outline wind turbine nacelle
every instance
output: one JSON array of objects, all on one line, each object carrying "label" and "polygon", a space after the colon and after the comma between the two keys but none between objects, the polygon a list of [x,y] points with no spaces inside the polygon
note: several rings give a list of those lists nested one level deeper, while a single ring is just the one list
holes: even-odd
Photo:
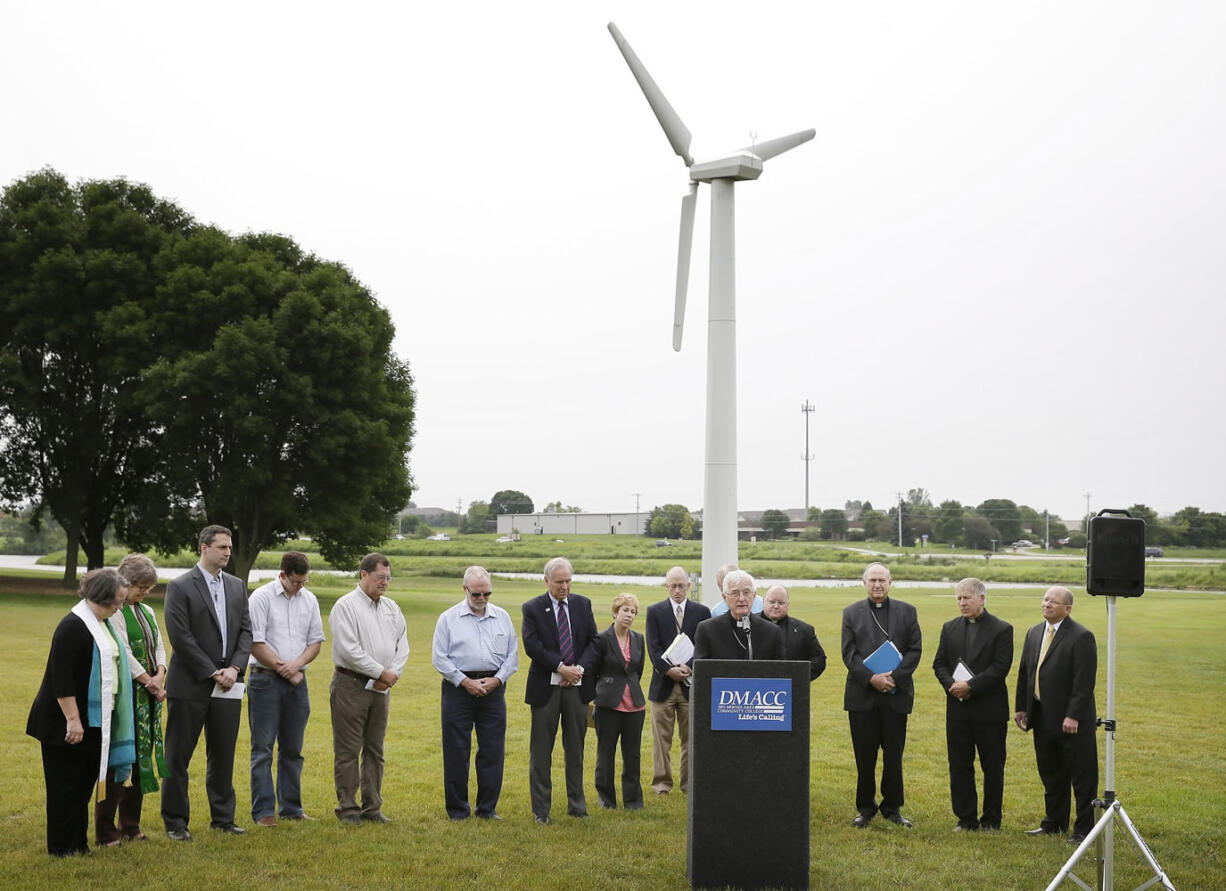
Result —
[{"label": "wind turbine nacelle", "polygon": [[690,177],[693,181],[710,183],[714,179],[747,180],[757,180],[763,171],[763,162],[759,157],[748,151],[741,151],[716,159],[697,163],[690,167]]}]

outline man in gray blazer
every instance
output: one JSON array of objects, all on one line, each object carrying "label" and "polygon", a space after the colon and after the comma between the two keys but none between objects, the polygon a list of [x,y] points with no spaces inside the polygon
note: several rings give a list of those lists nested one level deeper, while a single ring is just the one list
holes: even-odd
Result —
[{"label": "man in gray blazer", "polygon": [[166,684],[168,700],[165,752],[169,775],[162,784],[162,816],[169,838],[179,841],[190,841],[189,820],[188,769],[202,729],[207,745],[206,787],[210,808],[211,827],[236,836],[246,831],[234,824],[236,798],[233,783],[233,765],[241,712],[241,699],[214,697],[214,692],[230,692],[242,676],[249,659],[252,643],[247,594],[241,580],[222,571],[230,559],[232,540],[230,529],[212,524],[202,529],[199,540],[200,556],[199,564],[170,582],[165,595],[164,628],[173,649]]}]

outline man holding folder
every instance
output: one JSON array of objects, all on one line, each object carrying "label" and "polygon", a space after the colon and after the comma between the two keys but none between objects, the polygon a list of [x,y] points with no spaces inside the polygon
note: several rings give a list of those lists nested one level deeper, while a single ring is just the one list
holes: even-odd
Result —
[{"label": "man holding folder", "polygon": [[[915,606],[888,597],[892,577],[886,565],[876,562],[867,565],[862,578],[868,597],[845,608],[842,620],[842,657],[848,670],[843,706],[849,715],[850,731],[857,768],[856,815],[851,825],[865,829],[879,810],[885,819],[907,828],[913,823],[900,813],[904,802],[902,756],[905,744],[907,719],[914,702],[913,674],[921,658],[921,635]],[[877,801],[876,767],[879,749],[883,756],[880,805]]]},{"label": "man holding folder", "polygon": [[[965,578],[954,586],[955,597],[961,615],[944,624],[932,669],[946,694],[946,730],[952,808],[959,821],[953,831],[1000,830],[1001,822],[1007,729],[1010,716],[1006,680],[1013,661],[1013,626],[986,612],[986,586],[977,578]],[[983,810],[979,816],[974,767],[976,749],[984,777]]]}]

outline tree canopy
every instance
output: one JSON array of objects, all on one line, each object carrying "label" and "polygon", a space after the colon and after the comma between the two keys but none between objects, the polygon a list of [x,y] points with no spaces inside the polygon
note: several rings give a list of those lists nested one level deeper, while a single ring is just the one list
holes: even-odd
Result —
[{"label": "tree canopy", "polygon": [[[214,228],[197,226],[181,210],[122,180],[68,187],[58,173],[45,170],[7,188],[0,209],[0,315],[10,332],[0,373],[0,423],[5,437],[28,416],[29,393],[43,389],[44,437],[6,451],[0,474],[6,499],[30,498],[47,507],[70,534],[69,559],[75,557],[74,524],[91,566],[101,565],[100,533],[113,521],[120,540],[133,548],[194,546],[196,531],[207,523],[221,523],[235,533],[231,570],[244,579],[259,552],[294,534],[310,534],[326,559],[344,566],[387,536],[392,520],[412,492],[407,460],[412,434],[414,393],[408,367],[390,351],[394,332],[389,315],[343,266],[305,254],[288,236],[260,234],[235,237]],[[57,492],[67,486],[50,473],[30,473],[36,454],[59,475],[72,474],[76,500],[59,507]],[[58,378],[49,379],[45,370],[63,366]],[[36,450],[46,442],[56,442],[58,451]]]},{"label": "tree canopy", "polygon": [[688,539],[694,536],[695,528],[692,516],[687,508],[680,504],[673,503],[654,507],[650,513],[647,526],[647,532],[651,537],[662,538]]},{"label": "tree canopy", "polygon": [[515,490],[500,490],[494,494],[489,503],[489,515],[495,517],[505,514],[530,514],[534,512],[534,506],[531,498],[522,492]]},{"label": "tree canopy", "polygon": [[769,509],[763,512],[760,523],[763,529],[769,538],[773,539],[785,535],[790,524],[787,514],[783,511],[778,509]]}]

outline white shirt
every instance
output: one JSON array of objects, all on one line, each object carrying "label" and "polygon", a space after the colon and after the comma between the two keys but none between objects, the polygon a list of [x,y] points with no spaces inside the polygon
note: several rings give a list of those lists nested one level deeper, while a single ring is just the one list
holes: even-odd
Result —
[{"label": "white shirt", "polygon": [[399,605],[385,594],[375,602],[358,587],[338,600],[331,610],[329,621],[333,641],[332,652],[334,665],[373,679],[379,678],[385,668],[398,676],[402,673],[409,654],[406,623]]},{"label": "white shirt", "polygon": [[[283,662],[294,659],[310,645],[325,640],[317,597],[304,587],[291,597],[287,595],[279,577],[257,588],[250,596],[249,609],[253,643],[263,643],[272,649]],[[262,665],[253,653],[248,661],[250,666]],[[274,669],[273,665],[264,665],[265,668]]]},{"label": "white shirt", "polygon": [[466,676],[464,672],[491,671],[504,686],[508,678],[518,670],[518,645],[513,623],[507,611],[491,603],[486,606],[484,615],[478,616],[472,612],[468,602],[464,600],[440,614],[435,629],[432,645],[432,665],[443,677],[457,687]]}]

